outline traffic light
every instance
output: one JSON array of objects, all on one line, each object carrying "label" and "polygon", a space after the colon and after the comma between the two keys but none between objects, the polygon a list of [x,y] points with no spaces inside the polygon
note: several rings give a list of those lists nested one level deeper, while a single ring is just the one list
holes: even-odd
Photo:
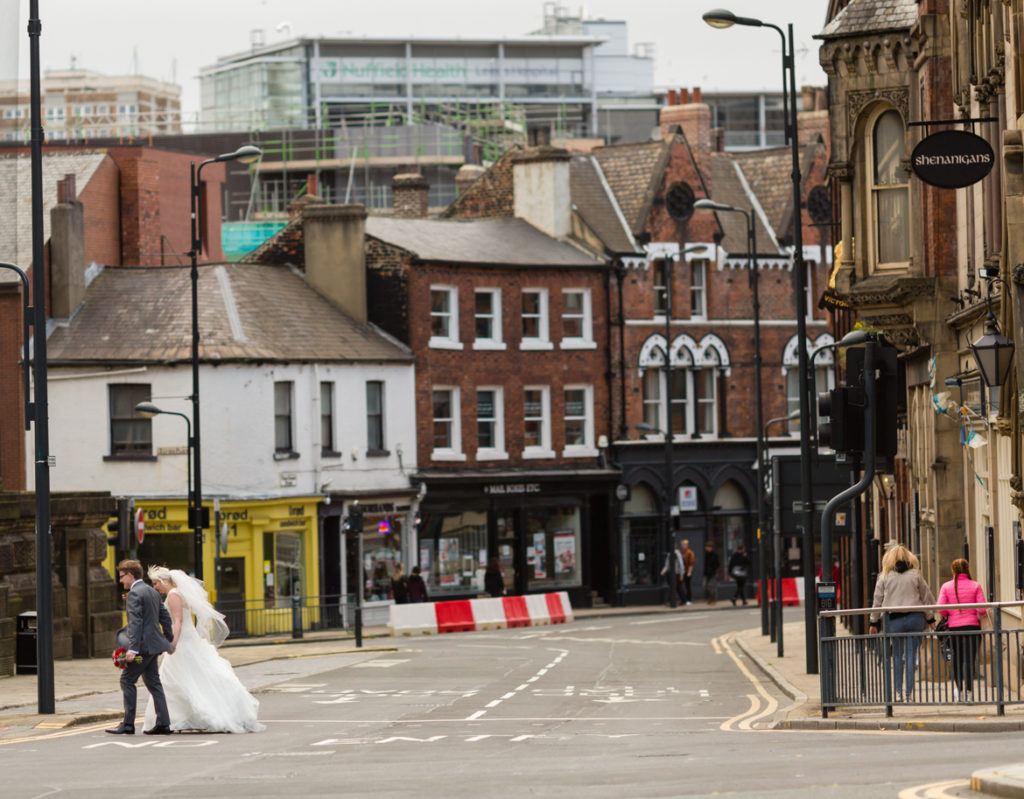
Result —
[{"label": "traffic light", "polygon": [[829,391],[821,392],[818,397],[818,413],[819,417],[818,434],[819,445],[833,449],[844,460],[863,451],[863,415],[865,402],[863,389],[857,385],[840,385]]},{"label": "traffic light", "polygon": [[357,507],[352,507],[349,510],[345,525],[345,530],[349,532],[359,533],[363,533],[363,512]]},{"label": "traffic light", "polygon": [[108,545],[115,546],[120,553],[130,553],[134,548],[135,537],[136,532],[134,499],[121,497],[117,499],[117,516],[107,522],[108,533],[112,534],[108,536]]},{"label": "traffic light", "polygon": [[[874,367],[876,376],[875,399],[871,412],[874,418],[876,471],[891,473],[894,468],[894,461],[897,450],[897,428],[898,414],[906,412],[905,370],[897,357],[897,349],[890,344],[882,342],[876,346],[874,354]],[[863,383],[864,348],[852,348],[847,350],[847,381]]]}]

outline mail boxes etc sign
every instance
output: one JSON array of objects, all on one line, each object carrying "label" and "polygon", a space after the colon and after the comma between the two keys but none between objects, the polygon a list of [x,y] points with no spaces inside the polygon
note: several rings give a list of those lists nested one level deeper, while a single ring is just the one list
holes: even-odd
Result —
[{"label": "mail boxes etc sign", "polygon": [[994,152],[988,142],[980,136],[965,131],[947,130],[930,135],[922,139],[914,149],[911,156],[911,166],[915,174],[926,183],[937,187],[953,189],[969,186],[987,176],[994,164]]}]

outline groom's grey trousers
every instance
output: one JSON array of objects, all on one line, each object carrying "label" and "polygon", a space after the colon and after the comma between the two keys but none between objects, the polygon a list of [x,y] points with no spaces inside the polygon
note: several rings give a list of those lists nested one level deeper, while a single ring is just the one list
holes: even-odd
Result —
[{"label": "groom's grey trousers", "polygon": [[156,725],[169,726],[169,716],[165,697],[158,669],[158,655],[153,655],[142,655],[142,663],[130,663],[123,672],[120,678],[120,685],[122,690],[125,715],[124,714],[124,725],[134,727],[136,714],[137,690],[136,684],[140,676],[153,699],[156,715]]}]

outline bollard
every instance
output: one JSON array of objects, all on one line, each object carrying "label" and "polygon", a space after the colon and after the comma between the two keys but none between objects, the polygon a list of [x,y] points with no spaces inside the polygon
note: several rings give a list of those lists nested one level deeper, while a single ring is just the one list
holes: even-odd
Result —
[{"label": "bollard", "polygon": [[301,610],[301,597],[297,595],[292,595],[292,639],[301,639],[303,636]]},{"label": "bollard", "polygon": [[993,618],[993,632],[992,636],[993,644],[992,648],[995,670],[995,674],[997,698],[997,713],[1000,717],[1005,715],[1005,700],[1003,666],[1001,615],[998,609],[992,607],[991,611]]},{"label": "bollard", "polygon": [[360,604],[357,604],[354,614],[355,625],[355,635],[356,647],[358,648],[362,647],[362,608]]}]

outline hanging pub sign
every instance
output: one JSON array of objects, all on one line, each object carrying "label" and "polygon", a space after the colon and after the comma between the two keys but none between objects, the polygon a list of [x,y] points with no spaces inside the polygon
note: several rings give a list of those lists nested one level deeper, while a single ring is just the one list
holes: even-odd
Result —
[{"label": "hanging pub sign", "polygon": [[926,183],[942,188],[954,189],[972,185],[987,176],[995,162],[994,151],[988,142],[980,136],[966,131],[946,130],[929,135],[920,141],[911,153],[911,166],[915,174]]}]

